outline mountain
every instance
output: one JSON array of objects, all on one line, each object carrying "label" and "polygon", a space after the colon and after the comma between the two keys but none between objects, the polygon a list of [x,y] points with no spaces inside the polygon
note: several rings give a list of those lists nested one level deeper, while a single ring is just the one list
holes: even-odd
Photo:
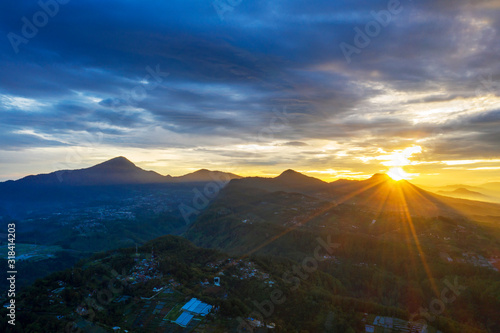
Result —
[{"label": "mountain", "polygon": [[191,182],[211,182],[213,181],[222,183],[226,183],[233,179],[238,179],[242,177],[235,174],[218,171],[211,171],[206,169],[203,169],[181,176],[171,178],[171,181],[176,182],[182,182],[186,183]]},{"label": "mountain", "polygon": [[[500,245],[500,205],[441,196],[424,190],[406,181],[396,182],[386,175],[378,174],[361,181],[340,180],[330,183],[289,170],[274,178],[233,178],[213,199],[201,204],[198,180],[214,181],[212,171],[200,170],[184,177],[174,177],[163,183],[102,186],[67,186],[68,192],[80,196],[83,189],[94,188],[93,198],[109,188],[131,195],[111,206],[109,199],[99,206],[80,204],[78,210],[61,210],[57,213],[31,218],[16,224],[16,236],[26,242],[45,241],[71,251],[79,249],[110,252],[101,253],[71,269],[42,279],[17,297],[16,306],[36,315],[25,317],[26,331],[58,331],[83,327],[82,332],[110,331],[116,326],[135,332],[184,331],[169,320],[175,320],[181,307],[194,297],[214,306],[213,314],[192,322],[198,331],[252,331],[257,318],[279,331],[338,332],[365,331],[365,324],[387,316],[403,330],[410,331],[408,319],[437,295],[444,285],[466,286],[467,290],[439,318],[426,326],[430,332],[481,332],[486,318],[491,318],[496,326],[500,301],[498,290],[488,290],[500,278],[493,265]],[[137,172],[135,165],[119,159],[96,166],[96,174]],[[180,210],[181,204],[197,217],[194,223],[188,223]],[[21,270],[23,277],[32,274],[34,262],[28,262]],[[107,275],[121,286],[108,292]],[[196,246],[179,237],[168,236],[155,238],[168,233],[182,234]],[[0,331],[5,331],[7,312],[3,309]],[[111,297],[99,302],[100,295],[105,293]],[[213,285],[214,277],[219,277],[220,286]],[[476,297],[485,291],[491,293],[483,297]]]},{"label": "mountain", "polygon": [[[444,209],[453,210],[443,204],[431,194],[405,181],[396,182],[385,174],[375,174],[370,178],[362,181],[346,180],[339,180],[331,183],[327,183],[315,178],[307,176],[292,170],[287,170],[277,177],[271,178],[250,177],[232,181],[228,187],[228,191],[234,185],[242,191],[242,187],[259,189],[271,192],[281,191],[295,193],[300,193],[338,204],[348,203],[361,205],[376,209],[381,209],[393,211],[400,211],[405,209],[416,215],[435,216],[439,215],[439,211]],[[401,198],[410,197],[404,208]]]},{"label": "mountain", "polygon": [[[377,174],[368,179],[357,181],[344,180],[326,183],[289,171],[285,175],[274,178],[247,178],[231,181],[211,204],[189,228],[184,235],[198,246],[212,248],[243,258],[252,256],[282,258],[296,262],[296,269],[303,275],[296,279],[285,274],[284,279],[295,282],[298,288],[305,279],[311,278],[320,283],[321,279],[310,277],[310,272],[316,270],[327,273],[338,281],[330,283],[329,291],[341,286],[339,293],[358,299],[373,300],[379,304],[390,304],[400,309],[406,309],[410,313],[435,297],[430,294],[439,292],[445,278],[456,275],[460,277],[463,285],[468,285],[480,274],[493,282],[499,278],[494,264],[500,242],[500,205],[436,195],[406,181],[396,182],[386,175]],[[333,250],[327,255],[318,258],[317,252],[326,242]],[[482,307],[483,301],[475,301],[464,295],[460,302],[474,304],[473,308]],[[438,328],[443,332],[462,332],[449,327]],[[412,288],[414,284],[427,286],[418,291]],[[432,286],[431,279],[435,281],[437,292]],[[494,318],[493,310],[488,316]],[[488,311],[489,306],[484,306],[484,311]],[[313,297],[307,293],[304,298]],[[391,290],[399,290],[392,295]],[[458,318],[457,314],[449,317]]]},{"label": "mountain", "polygon": [[279,191],[305,193],[320,193],[329,191],[329,185],[328,183],[313,177],[310,177],[290,169],[285,171],[278,176],[273,178],[257,177],[247,177],[231,181],[231,185],[241,187],[261,189],[267,191]]},{"label": "mountain", "polygon": [[500,192],[500,182],[489,182],[491,183],[486,183],[479,186],[481,188],[485,188],[485,189],[497,192]]},{"label": "mountain", "polygon": [[12,184],[39,186],[78,186],[101,185],[134,184],[138,184],[159,183],[168,181],[170,176],[165,177],[153,171],[147,171],[140,168],[124,157],[117,157],[112,159],[88,168],[73,170],[60,170],[48,174],[32,175],[28,176],[16,181],[8,181]]},{"label": "mountain", "polygon": [[117,185],[146,184],[178,183],[197,182],[206,182],[222,180],[226,182],[232,179],[242,178],[235,174],[203,169],[183,176],[173,177],[169,175],[165,176],[153,171],[147,171],[140,168],[123,156],[120,156],[88,168],[73,170],[60,170],[48,174],[32,175],[28,176],[16,181],[11,181],[0,183],[0,185],[7,183],[11,185],[16,184],[27,186],[94,186]]},{"label": "mountain", "polygon": [[278,177],[274,178],[282,183],[285,183],[296,186],[303,186],[320,185],[324,183],[324,182],[320,180],[313,177],[310,177],[298,172],[291,169],[289,169],[281,173]]},{"label": "mountain", "polygon": [[459,198],[460,198],[483,201],[490,199],[491,198],[479,192],[469,190],[465,188],[458,188],[452,191],[445,191],[441,190],[436,192],[436,193],[441,195]]},{"label": "mountain", "polygon": [[127,207],[138,201],[151,201],[157,204],[163,201],[163,208],[158,206],[155,210],[163,210],[170,205],[172,209],[182,203],[188,203],[192,200],[194,183],[217,181],[220,188],[238,175],[216,171],[202,170],[183,176],[178,177],[164,176],[153,171],[146,171],[137,166],[125,157],[120,156],[90,167],[76,170],[61,170],[46,174],[33,175],[14,181],[0,182],[0,217],[22,218],[39,213],[59,212],[72,208],[84,207],[96,204],[102,205],[106,202],[116,205],[125,200]]},{"label": "mountain", "polygon": [[336,204],[350,204],[364,206],[371,210],[385,212],[405,212],[413,216],[447,216],[465,218],[472,218],[484,221],[489,221],[496,216],[500,216],[500,205],[494,203],[474,201],[444,196],[428,191],[405,180],[397,182],[385,174],[375,174],[367,180],[347,180],[343,179],[328,183],[313,177],[307,176],[293,170],[287,170],[275,178],[251,177],[235,179],[227,185],[227,191],[232,191],[236,193],[251,192],[250,189],[261,190],[268,192],[278,192],[299,193]]},{"label": "mountain", "polygon": [[476,186],[472,186],[463,184],[456,184],[437,187],[433,187],[422,185],[420,187],[426,190],[437,194],[456,198],[460,198],[474,200],[484,201],[489,202],[500,203],[500,183],[491,182]]},{"label": "mountain", "polygon": [[395,181],[385,174],[376,174],[368,179],[357,181],[344,180],[326,183],[293,171],[287,171],[278,177],[272,178],[251,177],[231,181],[209,207],[186,232],[186,237],[200,246],[213,247],[239,255],[254,251],[300,258],[300,248],[306,248],[317,236],[329,231],[335,234],[365,233],[372,237],[383,235],[399,238],[404,237],[410,242],[413,236],[436,227],[447,229],[446,221],[453,221],[454,225],[480,224],[485,228],[492,228],[498,231],[500,219],[500,205],[491,203],[454,198],[438,195],[424,190],[405,180]]},{"label": "mountain", "polygon": [[452,206],[444,202],[443,198],[425,190],[405,180],[396,182],[387,175],[383,174],[375,174],[371,178],[357,182],[345,183],[340,186],[334,183],[334,195],[333,199],[339,204],[346,203],[364,206],[374,211],[387,212],[402,212],[410,214],[410,216],[422,216],[431,217],[440,215],[458,217],[463,215]]}]

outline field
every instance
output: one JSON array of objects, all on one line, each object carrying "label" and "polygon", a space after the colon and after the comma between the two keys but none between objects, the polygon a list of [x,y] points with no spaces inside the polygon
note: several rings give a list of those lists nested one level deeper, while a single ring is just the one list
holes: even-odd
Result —
[{"label": "field", "polygon": [[[50,246],[38,245],[30,244],[16,243],[15,248],[16,256],[16,260],[19,261],[29,260],[30,261],[39,261],[55,257],[55,253],[61,251],[65,251],[59,246]],[[3,259],[7,259],[7,253],[4,253]]]}]

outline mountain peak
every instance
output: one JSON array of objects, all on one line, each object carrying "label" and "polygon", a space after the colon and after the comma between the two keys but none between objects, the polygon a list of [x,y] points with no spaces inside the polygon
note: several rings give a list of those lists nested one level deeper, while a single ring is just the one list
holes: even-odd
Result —
[{"label": "mountain peak", "polygon": [[305,185],[314,185],[321,184],[325,183],[322,180],[312,177],[303,174],[294,170],[290,169],[283,171],[278,177],[274,178],[282,182]]},{"label": "mountain peak", "polygon": [[301,176],[308,177],[303,174],[291,169],[286,169],[288,170],[283,171],[277,178],[283,177],[296,176]]},{"label": "mountain peak", "polygon": [[392,180],[392,178],[386,174],[384,173],[376,173],[370,178],[369,179],[369,180],[374,181],[381,182],[388,181]]},{"label": "mountain peak", "polygon": [[207,174],[211,172],[214,172],[207,169],[200,169],[196,171],[191,174]]},{"label": "mountain peak", "polygon": [[212,181],[221,182],[228,182],[229,180],[241,178],[240,176],[231,173],[219,171],[214,171],[206,169],[200,169],[194,172],[178,177],[174,177],[174,181],[179,182],[214,182]]},{"label": "mountain peak", "polygon": [[92,168],[107,168],[126,169],[136,169],[137,167],[135,164],[126,158],[122,156],[118,156],[109,160],[96,165]]}]

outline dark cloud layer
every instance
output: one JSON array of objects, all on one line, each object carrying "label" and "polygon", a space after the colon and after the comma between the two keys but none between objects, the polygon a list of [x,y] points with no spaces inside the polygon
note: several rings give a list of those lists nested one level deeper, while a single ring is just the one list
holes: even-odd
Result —
[{"label": "dark cloud layer", "polygon": [[[210,1],[72,1],[59,7],[59,12],[31,38],[20,44],[17,54],[9,41],[9,32],[22,36],[23,16],[30,21],[41,9],[37,1],[4,0],[0,4],[0,121],[2,147],[10,149],[72,144],[70,137],[77,132],[103,132],[107,144],[144,146],[146,141],[156,147],[155,139],[133,138],[138,129],[158,126],[177,134],[224,138],[239,138],[243,141],[255,140],[263,129],[272,128],[276,109],[287,108],[286,127],[273,131],[272,139],[285,141],[284,146],[301,147],[310,139],[348,140],[368,138],[378,145],[389,138],[403,141],[411,137],[418,139],[440,135],[457,138],[449,142],[437,142],[432,147],[437,154],[463,158],[472,155],[487,158],[500,156],[497,143],[500,138],[499,113],[491,108],[472,112],[473,105],[465,103],[463,116],[455,117],[444,115],[439,123],[411,121],[404,108],[476,98],[478,93],[496,98],[500,90],[495,80],[485,86],[482,76],[499,77],[500,15],[498,1],[434,0],[400,1],[400,13],[391,16],[390,22],[347,62],[339,44],[344,43],[355,46],[356,28],[364,29],[374,18],[373,13],[387,10],[392,0],[362,1],[300,0],[244,1],[220,17]],[[391,90],[408,93],[406,100],[380,106],[373,100]],[[24,134],[27,130],[35,132],[38,136]]]}]

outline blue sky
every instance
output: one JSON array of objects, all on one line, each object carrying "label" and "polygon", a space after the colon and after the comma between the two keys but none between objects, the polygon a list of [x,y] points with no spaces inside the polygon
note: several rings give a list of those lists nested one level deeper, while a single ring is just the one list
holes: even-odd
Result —
[{"label": "blue sky", "polygon": [[[500,1],[425,0],[401,1],[226,1],[43,1],[58,10],[46,15],[38,2],[5,0],[0,3],[0,151],[0,179],[15,179],[27,174],[85,167],[119,155],[127,156],[141,167],[175,175],[201,168],[219,169],[246,174],[272,175],[290,167],[328,180],[342,177],[361,178],[387,169],[387,157],[403,152],[405,148],[417,146],[422,150],[410,157],[405,169],[427,183],[466,175],[473,182],[499,180],[500,160],[500,62]],[[345,44],[357,49],[346,59]],[[376,23],[376,16],[387,14],[385,23]],[[36,34],[26,28],[26,20],[37,29]],[[364,36],[356,38],[359,30]]]}]

